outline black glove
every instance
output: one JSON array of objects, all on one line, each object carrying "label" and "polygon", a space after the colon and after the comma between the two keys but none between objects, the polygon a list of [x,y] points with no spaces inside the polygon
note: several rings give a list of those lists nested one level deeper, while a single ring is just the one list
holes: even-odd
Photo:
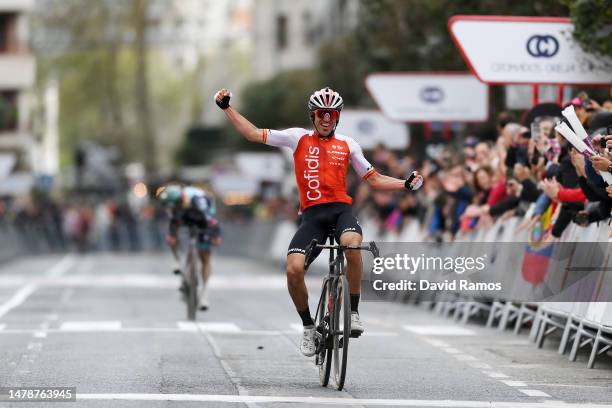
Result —
[{"label": "black glove", "polygon": [[422,179],[415,187],[411,186],[412,181],[416,178],[417,174],[416,172],[412,172],[412,173],[407,180],[406,180],[404,185],[406,189],[411,191],[416,190],[417,190],[422,186],[423,182]]},{"label": "black glove", "polygon": [[218,101],[215,94],[215,101],[218,106],[223,110],[227,109],[230,106],[229,103],[231,96],[232,95],[227,95],[222,98],[221,101]]},{"label": "black glove", "polygon": [[405,182],[405,188],[408,190],[412,190],[411,182],[413,181],[415,177],[416,177],[414,171]]}]

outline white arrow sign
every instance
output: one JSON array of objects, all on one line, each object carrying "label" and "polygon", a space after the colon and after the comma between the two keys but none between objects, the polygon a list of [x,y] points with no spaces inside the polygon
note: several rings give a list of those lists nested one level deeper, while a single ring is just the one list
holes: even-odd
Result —
[{"label": "white arrow sign", "polygon": [[[454,16],[449,21],[448,26],[452,37],[473,73],[483,82],[491,84],[523,83],[554,84],[609,84],[612,80],[612,72],[601,59],[585,52],[572,38],[573,25],[568,18],[542,17],[461,16],[460,16]],[[607,63],[612,64],[612,59]]]}]

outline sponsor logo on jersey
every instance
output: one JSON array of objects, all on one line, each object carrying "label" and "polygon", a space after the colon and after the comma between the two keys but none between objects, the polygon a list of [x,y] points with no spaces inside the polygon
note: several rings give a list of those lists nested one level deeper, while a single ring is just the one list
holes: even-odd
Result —
[{"label": "sponsor logo on jersey", "polygon": [[320,189],[320,176],[319,172],[320,162],[320,156],[319,158],[320,151],[319,147],[313,146],[309,146],[308,153],[305,157],[306,169],[304,172],[303,176],[307,183],[307,187],[306,198],[311,201],[320,199],[322,196]]}]

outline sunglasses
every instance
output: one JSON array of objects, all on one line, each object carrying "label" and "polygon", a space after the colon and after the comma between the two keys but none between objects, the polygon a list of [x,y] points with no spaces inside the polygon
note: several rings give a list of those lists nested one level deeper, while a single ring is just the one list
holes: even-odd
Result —
[{"label": "sunglasses", "polygon": [[314,111],[315,116],[320,119],[324,119],[326,114],[329,114],[331,120],[337,120],[339,116],[339,111],[334,109],[318,109]]}]

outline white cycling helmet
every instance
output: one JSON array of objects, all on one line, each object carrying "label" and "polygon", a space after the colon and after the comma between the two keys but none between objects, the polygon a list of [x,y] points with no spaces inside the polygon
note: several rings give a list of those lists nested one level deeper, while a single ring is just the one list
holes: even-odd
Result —
[{"label": "white cycling helmet", "polygon": [[309,98],[308,107],[311,112],[317,109],[333,109],[341,111],[343,107],[343,100],[339,93],[335,91],[328,87],[327,87],[314,92]]}]

